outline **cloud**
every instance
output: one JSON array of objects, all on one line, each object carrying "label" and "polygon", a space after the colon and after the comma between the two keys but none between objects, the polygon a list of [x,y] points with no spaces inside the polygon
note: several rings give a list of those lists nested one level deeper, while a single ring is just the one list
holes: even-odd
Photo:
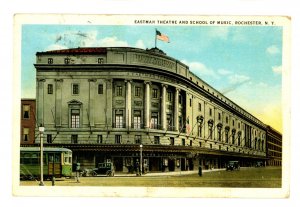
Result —
[{"label": "cloud", "polygon": [[274,66],[272,67],[272,71],[276,74],[282,74],[282,66],[281,65],[279,66]]},{"label": "cloud", "polygon": [[240,84],[246,82],[250,80],[250,77],[243,75],[235,74],[230,76],[229,77],[229,83],[232,84]]},{"label": "cloud", "polygon": [[106,37],[97,41],[99,45],[97,46],[102,47],[127,47],[130,45],[125,41],[120,40],[116,37],[114,36],[112,37]]},{"label": "cloud", "polygon": [[275,45],[270,45],[272,46],[269,46],[266,50],[267,53],[271,55],[275,55],[280,53],[280,52],[279,48]]},{"label": "cloud", "polygon": [[204,64],[200,62],[189,62],[185,60],[182,60],[181,62],[189,66],[190,71],[197,75],[198,77],[205,76],[215,77],[216,79],[217,75],[214,71],[214,70],[209,68]]},{"label": "cloud", "polygon": [[147,48],[146,47],[143,41],[142,40],[138,40],[135,45],[135,47],[143,49]]},{"label": "cloud", "polygon": [[209,30],[208,34],[210,38],[216,38],[226,40],[228,38],[229,32],[229,27],[211,27]]},{"label": "cloud", "polygon": [[233,74],[231,73],[233,72],[225,69],[220,69],[216,72],[218,72],[218,74],[226,76],[227,75]]}]

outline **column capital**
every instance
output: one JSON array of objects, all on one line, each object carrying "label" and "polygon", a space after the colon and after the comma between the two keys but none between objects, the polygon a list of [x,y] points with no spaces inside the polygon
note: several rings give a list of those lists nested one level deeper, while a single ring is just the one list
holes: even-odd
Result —
[{"label": "column capital", "polygon": [[132,83],[133,82],[132,79],[125,79],[124,82],[127,83]]},{"label": "column capital", "polygon": [[39,82],[45,82],[47,80],[44,78],[37,78],[36,80]]},{"label": "column capital", "polygon": [[147,84],[152,85],[152,82],[150,81],[144,81],[144,84]]},{"label": "column capital", "polygon": [[98,80],[94,78],[91,79],[88,79],[88,82],[96,82]]},{"label": "column capital", "polygon": [[168,85],[163,83],[161,84],[163,88],[168,88]]}]

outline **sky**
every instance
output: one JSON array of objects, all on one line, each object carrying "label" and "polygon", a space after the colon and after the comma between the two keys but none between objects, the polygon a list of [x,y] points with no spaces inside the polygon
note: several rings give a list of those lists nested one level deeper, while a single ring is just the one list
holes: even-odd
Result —
[{"label": "sky", "polygon": [[246,27],[228,26],[163,26],[157,25],[143,26],[89,25],[32,25],[28,24],[22,26],[21,56],[21,98],[35,98],[35,70],[34,65],[36,58],[36,52],[60,49],[83,47],[135,47],[144,49],[155,47],[155,29],[168,36],[171,42],[167,43],[157,40],[157,47],[161,49],[168,55],[186,64],[193,73],[233,101],[241,107],[255,116],[265,123],[282,132],[282,111],[281,107],[282,71],[282,27],[276,26],[250,26]]}]

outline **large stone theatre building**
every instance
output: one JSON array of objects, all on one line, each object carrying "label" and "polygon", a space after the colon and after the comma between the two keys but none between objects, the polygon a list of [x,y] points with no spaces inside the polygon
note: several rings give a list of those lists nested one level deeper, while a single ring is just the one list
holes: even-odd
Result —
[{"label": "large stone theatre building", "polygon": [[[266,125],[242,108],[223,95],[191,72],[188,66],[173,58],[168,56],[158,48],[154,48],[146,50],[126,47],[98,47],[96,48],[79,48],[49,51],[36,53],[36,114],[37,126],[41,125],[45,126],[44,142],[46,146],[59,146],[68,148],[73,151],[73,162],[80,162],[83,168],[95,167],[97,163],[109,161],[113,162],[116,172],[131,172],[136,160],[142,160],[144,168],[151,172],[158,171],[173,171],[196,170],[200,165],[203,169],[222,168],[230,160],[239,160],[242,166],[253,166],[256,161],[266,161]],[[39,138],[34,142],[39,146]]]}]

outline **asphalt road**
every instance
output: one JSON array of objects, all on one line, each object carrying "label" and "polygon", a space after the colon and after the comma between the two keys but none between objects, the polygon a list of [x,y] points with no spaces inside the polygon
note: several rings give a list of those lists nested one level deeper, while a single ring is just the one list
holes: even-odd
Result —
[{"label": "asphalt road", "polygon": [[[145,176],[138,177],[133,175],[129,176],[125,174],[112,177],[99,176],[97,177],[80,177],[80,181],[79,183],[73,178],[64,178],[56,179],[55,186],[109,186],[113,187],[117,186],[132,187],[228,187],[232,188],[236,187],[249,188],[280,188],[282,183],[281,179],[282,173],[281,168],[271,167],[263,167],[261,168],[242,168],[238,171],[212,171],[204,172],[201,177],[197,173],[191,174],[178,174],[166,173],[151,175],[151,172]],[[20,186],[35,186],[39,184],[39,181],[20,181]],[[49,181],[45,181],[45,186],[51,186],[53,182]]]}]

